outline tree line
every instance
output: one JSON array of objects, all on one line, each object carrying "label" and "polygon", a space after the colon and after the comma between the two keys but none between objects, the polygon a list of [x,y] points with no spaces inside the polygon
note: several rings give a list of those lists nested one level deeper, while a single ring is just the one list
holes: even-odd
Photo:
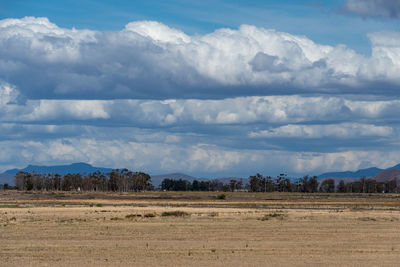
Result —
[{"label": "tree line", "polygon": [[168,179],[164,179],[161,184],[160,189],[163,191],[226,191],[238,191],[245,190],[245,186],[240,178],[239,180],[236,179],[231,179],[229,183],[225,184],[220,181],[216,180],[206,181],[201,181],[195,180],[191,182],[187,180],[178,179],[180,180]]},{"label": "tree line", "polygon": [[95,191],[134,192],[152,190],[153,188],[150,175],[142,172],[133,172],[126,169],[116,169],[107,174],[105,174],[98,172],[86,175],[78,174],[68,174],[64,175],[54,174],[42,174],[23,172],[18,172],[15,176],[15,185],[18,190],[28,190],[64,191]]},{"label": "tree line", "polygon": [[[368,179],[363,177],[357,181],[345,183],[342,179],[337,186],[337,192],[344,193],[400,193],[400,187],[398,187],[396,179],[384,182],[379,182],[372,178]],[[325,182],[325,186],[328,182],[328,180],[332,180],[334,179],[323,180],[323,185]]]},{"label": "tree line", "polygon": [[[313,193],[317,192],[330,193],[398,193],[400,190],[395,179],[385,182],[379,182],[372,178],[368,179],[363,177],[358,180],[345,183],[343,179],[336,185],[335,179],[325,179],[320,182],[316,176],[305,176],[294,181],[288,178],[284,173],[274,178],[257,174],[249,177],[247,184],[241,179],[231,179],[228,183],[224,183],[218,180],[194,180],[193,182],[181,179],[177,180],[165,178],[158,189],[165,191],[216,191],[223,192],[233,191],[268,192],[296,192]],[[68,174],[64,175],[56,174],[42,174],[23,172],[18,172],[15,176],[15,189],[21,190],[72,191],[91,191],[134,192],[154,190],[156,189],[151,182],[151,176],[142,172],[133,172],[127,169],[116,169],[107,174],[97,172],[86,175],[78,174]],[[4,184],[3,189],[12,189],[14,188]]]},{"label": "tree line", "polygon": [[161,184],[161,190],[166,191],[237,191],[264,192],[295,192],[314,193],[316,192],[327,193],[395,193],[400,192],[400,187],[397,187],[396,179],[385,182],[378,182],[374,179],[368,179],[364,177],[358,180],[346,183],[342,180],[336,185],[335,179],[324,179],[322,182],[318,181],[316,176],[305,176],[295,181],[287,178],[285,174],[281,174],[275,178],[268,176],[262,176],[260,173],[253,176],[250,176],[247,184],[243,184],[243,180],[231,179],[229,183],[225,184],[217,180],[207,181],[199,181],[195,180],[192,182],[185,180],[164,179]]},{"label": "tree line", "polygon": [[249,186],[251,192],[301,192],[314,193],[314,192],[331,193],[396,193],[400,192],[400,187],[397,187],[397,183],[396,179],[384,182],[379,182],[372,178],[368,179],[363,177],[355,181],[345,183],[345,180],[340,180],[337,186],[335,179],[325,179],[320,182],[318,181],[316,176],[311,177],[305,176],[293,182],[283,174],[274,179],[270,176],[264,177],[259,174],[250,177]]}]

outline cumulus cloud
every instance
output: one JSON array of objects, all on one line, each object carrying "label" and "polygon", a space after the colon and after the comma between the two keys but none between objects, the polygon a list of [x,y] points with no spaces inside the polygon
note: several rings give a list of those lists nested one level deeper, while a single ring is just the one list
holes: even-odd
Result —
[{"label": "cumulus cloud", "polygon": [[377,17],[396,18],[396,19],[400,18],[400,0],[347,0],[345,4],[341,8],[344,12],[353,13],[359,15],[365,18],[368,17]]},{"label": "cumulus cloud", "polygon": [[[365,57],[342,45],[334,46],[319,45],[306,37],[242,24],[238,29],[219,29],[209,34],[189,36],[181,31],[153,21],[142,21],[129,23],[120,31],[106,32],[60,28],[45,18],[26,17],[22,19],[5,19],[0,21],[0,77],[7,77],[6,82],[16,87],[23,96],[32,99],[107,99],[130,98],[166,99],[171,98],[198,98],[219,99],[228,97],[252,95],[287,94],[304,92],[343,93],[343,92],[384,93],[400,84],[399,43],[393,40],[394,32],[370,34],[373,53],[371,57]],[[370,83],[375,83],[389,85],[371,88]],[[398,90],[390,90],[390,94],[398,95]]]},{"label": "cumulus cloud", "polygon": [[17,99],[18,95],[18,91],[10,85],[6,83],[0,81],[0,105],[5,105],[15,103]]},{"label": "cumulus cloud", "polygon": [[400,109],[400,100],[395,99],[377,100],[370,99],[362,100],[339,96],[320,96],[310,97],[293,95],[289,96],[240,97],[217,100],[202,100],[198,99],[180,100],[173,99],[169,100],[29,100],[23,105],[2,105],[5,116],[0,116],[0,121],[19,123],[42,123],[65,124],[85,122],[100,126],[110,126],[115,125],[154,128],[180,126],[189,127],[195,125],[249,125],[254,124],[281,125],[305,123],[317,124],[321,122],[325,124],[334,122],[339,123],[363,121],[372,124],[400,122],[396,112]]},{"label": "cumulus cloud", "polygon": [[366,136],[387,137],[393,134],[393,128],[386,126],[377,126],[368,124],[350,123],[342,123],[340,124],[314,125],[287,125],[276,128],[268,130],[264,130],[256,132],[250,132],[249,136],[253,138],[268,137],[275,137],[284,138],[288,137],[307,138],[325,138],[329,137],[342,138],[358,138]]},{"label": "cumulus cloud", "polygon": [[[241,161],[243,155],[238,151],[259,150],[288,152],[305,151],[319,153],[349,151],[364,149],[379,151],[398,149],[400,132],[398,112],[400,105],[400,100],[392,99],[375,100],[376,98],[347,96],[317,96],[311,97],[293,95],[287,96],[240,97],[216,100],[183,99],[157,100],[28,100],[23,104],[6,104],[2,106],[4,113],[0,115],[0,139],[25,143],[33,142],[48,143],[52,140],[75,140],[73,146],[61,142],[60,147],[80,146],[77,139],[95,139],[101,143],[108,143],[112,139],[125,145],[116,146],[111,150],[114,155],[127,153],[123,148],[128,143],[147,144],[198,148],[185,156],[192,163],[187,163],[181,171],[188,169],[195,170],[202,169],[196,167],[202,157],[213,158],[207,168],[220,171],[229,170],[231,165]],[[153,160],[163,162],[160,166],[175,165],[171,162],[181,162],[180,149],[159,158],[152,156]],[[77,156],[65,155],[65,159],[87,161],[96,155],[87,152],[89,156],[85,159]],[[115,156],[116,166],[124,166],[121,156]],[[36,154],[33,148],[23,150],[26,155]],[[218,149],[233,152],[224,154],[216,153]],[[229,159],[229,164],[219,157]],[[79,149],[77,155],[85,155]]]},{"label": "cumulus cloud", "polygon": [[261,71],[278,72],[289,71],[289,69],[287,69],[283,63],[279,63],[279,58],[276,56],[271,56],[261,52],[260,52],[256,54],[256,56],[249,62],[252,67],[254,71]]}]

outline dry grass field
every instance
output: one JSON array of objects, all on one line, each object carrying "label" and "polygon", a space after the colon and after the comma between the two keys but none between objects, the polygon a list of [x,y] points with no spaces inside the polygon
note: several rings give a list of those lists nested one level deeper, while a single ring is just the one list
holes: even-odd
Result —
[{"label": "dry grass field", "polygon": [[119,193],[92,193],[44,192],[33,193],[9,191],[0,191],[0,266],[7,266],[191,266],[374,266],[398,266],[400,262],[400,199],[398,195],[319,194],[281,193],[226,193],[226,200],[217,199],[219,193],[175,192]]}]

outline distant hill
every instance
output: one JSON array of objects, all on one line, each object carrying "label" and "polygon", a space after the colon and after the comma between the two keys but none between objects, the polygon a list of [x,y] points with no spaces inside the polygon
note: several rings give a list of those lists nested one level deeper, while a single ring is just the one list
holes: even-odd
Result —
[{"label": "distant hill", "polygon": [[333,178],[337,183],[341,180],[344,180],[344,182],[352,182],[359,179],[363,177],[375,179],[377,181],[382,182],[386,182],[395,179],[400,183],[400,163],[394,166],[386,169],[382,169],[374,167],[366,169],[362,169],[354,172],[350,171],[340,172],[335,172],[325,173],[318,176],[318,180],[322,181],[329,178]]},{"label": "distant hill", "polygon": [[70,173],[71,174],[87,174],[92,173],[98,171],[105,173],[112,172],[112,168],[94,167],[89,164],[85,163],[74,163],[69,165],[47,166],[28,165],[26,168],[20,169],[14,169],[8,170],[4,173],[14,175],[20,171],[27,172],[33,172],[43,174],[51,173],[66,174]]},{"label": "distant hill", "polygon": [[385,169],[387,170],[400,170],[400,164],[398,164],[390,168]]},{"label": "distant hill", "polygon": [[1,174],[0,175],[0,184],[6,184],[6,183],[10,185],[14,185],[14,175],[5,173]]},{"label": "distant hill", "polygon": [[43,166],[29,165],[25,168],[21,169],[14,169],[8,170],[2,174],[0,174],[0,184],[9,183],[10,185],[14,185],[14,175],[20,171],[27,172],[33,173],[31,172],[42,174],[53,173],[57,173],[62,175],[70,173],[71,174],[86,174],[93,173],[97,171],[104,173],[108,173],[112,171],[112,168],[94,167],[89,164],[85,163],[74,163],[69,165],[47,166]]},{"label": "distant hill", "polygon": [[392,180],[396,180],[398,184],[400,181],[400,170],[396,169],[388,169],[380,173],[373,177],[377,182],[387,182]]},{"label": "distant hill", "polygon": [[[385,170],[374,167],[371,167],[373,168],[362,169],[354,172],[350,171],[340,172],[331,172],[322,174],[318,176],[318,180],[322,180],[328,178],[356,178],[356,179],[364,177],[372,177]],[[398,166],[397,164],[395,167]],[[400,165],[399,168],[400,170]]]}]

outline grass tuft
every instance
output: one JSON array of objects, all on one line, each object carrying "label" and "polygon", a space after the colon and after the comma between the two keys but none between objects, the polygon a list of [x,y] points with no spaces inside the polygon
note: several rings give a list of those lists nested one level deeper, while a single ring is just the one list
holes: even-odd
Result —
[{"label": "grass tuft", "polygon": [[264,221],[272,219],[272,218],[281,219],[281,220],[285,218],[288,215],[286,215],[282,213],[277,212],[273,212],[265,215],[261,218],[259,218],[259,220]]},{"label": "grass tuft", "polygon": [[180,217],[189,216],[190,214],[186,212],[182,211],[171,211],[167,212],[164,212],[160,215],[163,216],[171,216]]},{"label": "grass tuft", "polygon": [[21,206],[14,204],[0,204],[0,208],[21,208]]},{"label": "grass tuft", "polygon": [[142,217],[142,215],[140,214],[129,214],[124,217],[128,219],[139,217]]}]

